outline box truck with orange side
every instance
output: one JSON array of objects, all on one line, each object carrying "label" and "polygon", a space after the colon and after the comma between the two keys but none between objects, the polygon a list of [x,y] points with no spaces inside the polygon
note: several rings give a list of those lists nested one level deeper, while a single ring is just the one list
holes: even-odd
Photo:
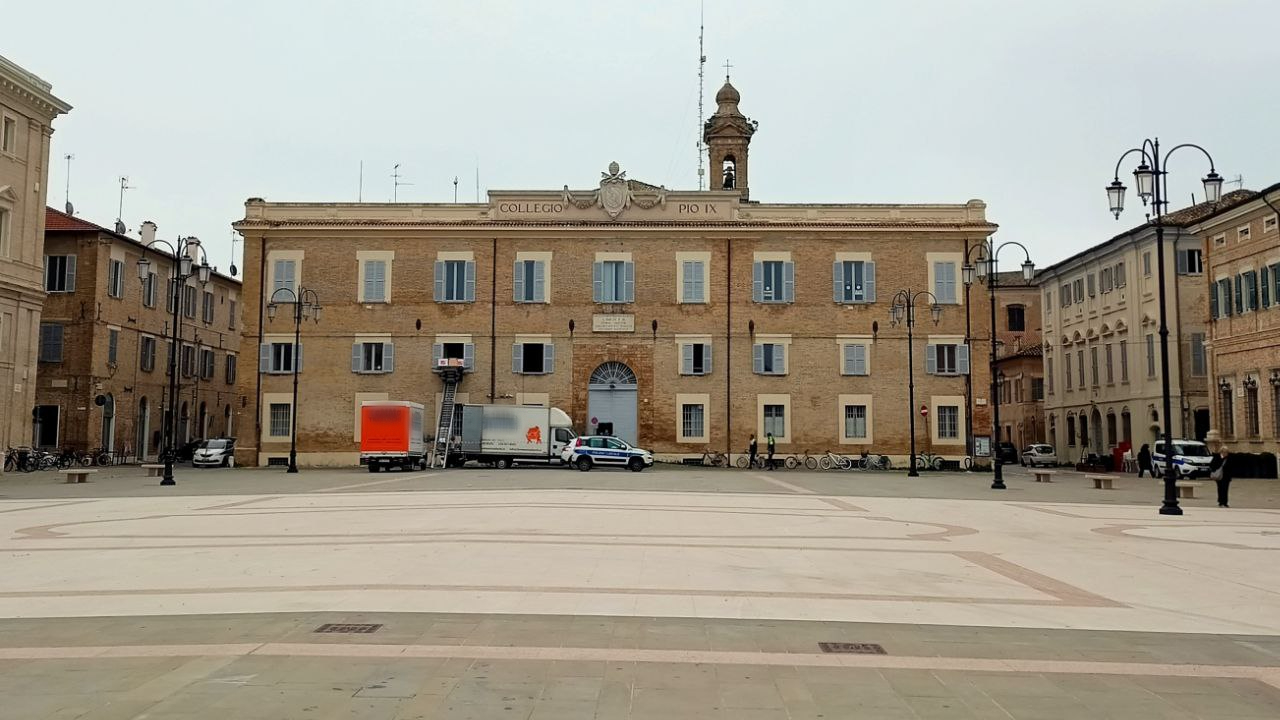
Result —
[{"label": "box truck with orange side", "polygon": [[424,423],[424,406],[417,403],[401,401],[366,401],[361,405],[360,462],[368,467],[370,473],[395,467],[407,470],[426,465],[426,444],[423,437]]}]

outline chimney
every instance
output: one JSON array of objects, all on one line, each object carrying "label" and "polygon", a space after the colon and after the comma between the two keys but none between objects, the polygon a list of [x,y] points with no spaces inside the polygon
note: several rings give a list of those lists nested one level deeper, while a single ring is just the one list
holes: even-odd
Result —
[{"label": "chimney", "polygon": [[149,220],[143,222],[139,231],[141,240],[144,245],[148,245],[155,240],[156,236],[157,227],[155,223]]}]

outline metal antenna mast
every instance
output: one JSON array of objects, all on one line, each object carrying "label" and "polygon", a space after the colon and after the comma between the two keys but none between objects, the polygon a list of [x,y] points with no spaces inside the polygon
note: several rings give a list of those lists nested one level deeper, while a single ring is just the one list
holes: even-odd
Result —
[{"label": "metal antenna mast", "polygon": [[71,171],[71,165],[74,158],[74,154],[66,154],[64,157],[67,164],[66,178],[65,203],[65,212],[69,215],[74,215],[74,208],[69,198],[69,194]]},{"label": "metal antenna mast", "polygon": [[116,225],[116,232],[123,234],[126,232],[124,223],[122,219],[123,211],[123,199],[125,191],[137,188],[128,184],[128,176],[121,176],[119,179],[120,184],[118,214]]},{"label": "metal antenna mast", "polygon": [[700,6],[699,51],[700,57],[698,75],[698,117],[697,140],[696,144],[698,159],[697,171],[698,179],[698,191],[704,190],[704,179],[705,171],[703,166],[704,158],[704,147],[703,143],[704,123],[704,73],[706,58],[704,47],[704,25],[705,1]]},{"label": "metal antenna mast", "polygon": [[358,202],[362,202],[363,178],[363,160],[361,160],[359,164],[358,196]]},{"label": "metal antenna mast", "polygon": [[454,195],[453,202],[456,204],[458,201],[458,187],[459,179],[456,175],[453,179],[453,185]]},{"label": "metal antenna mast", "polygon": [[413,183],[407,182],[403,182],[399,179],[403,176],[398,172],[402,164],[398,163],[393,166],[393,171],[392,175],[393,179],[393,203],[398,201],[398,187],[402,186],[413,185]]}]

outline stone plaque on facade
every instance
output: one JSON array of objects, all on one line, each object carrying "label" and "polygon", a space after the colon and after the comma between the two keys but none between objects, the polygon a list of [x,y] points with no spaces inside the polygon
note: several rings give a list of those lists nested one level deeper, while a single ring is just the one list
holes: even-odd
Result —
[{"label": "stone plaque on facade", "polygon": [[634,332],[634,315],[628,314],[595,314],[593,317],[593,332],[606,332],[629,333]]}]

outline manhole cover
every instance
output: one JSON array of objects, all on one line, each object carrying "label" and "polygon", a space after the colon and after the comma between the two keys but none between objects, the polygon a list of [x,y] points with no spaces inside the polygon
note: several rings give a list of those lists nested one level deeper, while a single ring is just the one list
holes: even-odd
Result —
[{"label": "manhole cover", "polygon": [[887,653],[880,644],[866,643],[824,642],[820,642],[819,646],[822,652],[827,653],[858,654],[874,654],[883,655]]},{"label": "manhole cover", "polygon": [[313,632],[318,633],[357,633],[366,634],[375,632],[383,626],[380,624],[361,624],[348,623],[344,624],[323,624]]}]

